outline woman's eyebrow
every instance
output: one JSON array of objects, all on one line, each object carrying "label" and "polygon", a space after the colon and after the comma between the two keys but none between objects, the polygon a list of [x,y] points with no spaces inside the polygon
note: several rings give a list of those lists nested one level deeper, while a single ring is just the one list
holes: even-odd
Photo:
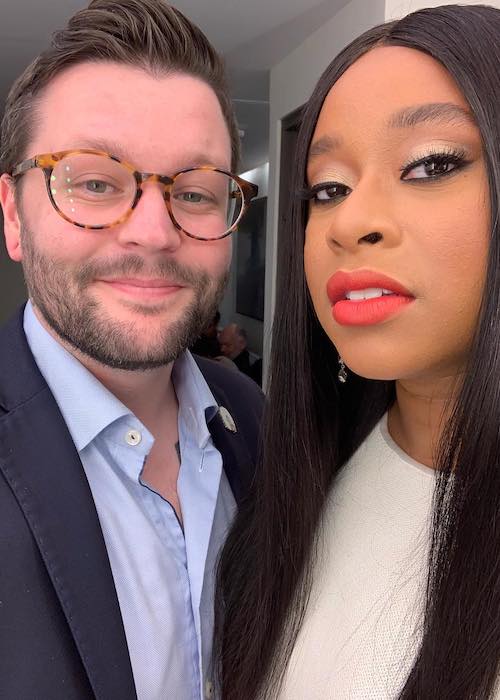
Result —
[{"label": "woman's eyebrow", "polygon": [[313,159],[325,154],[331,153],[334,150],[339,147],[341,143],[341,139],[337,137],[326,135],[324,135],[311,144],[308,154],[308,159]]},{"label": "woman's eyebrow", "polygon": [[[474,118],[470,111],[454,103],[447,102],[443,103],[428,103],[404,108],[392,115],[388,121],[388,127],[393,128],[411,128],[422,123],[449,123],[477,126]],[[333,135],[324,135],[311,144],[308,155],[309,160],[313,159],[332,152],[341,145],[341,138]]]},{"label": "woman's eyebrow", "polygon": [[387,125],[391,128],[410,128],[425,122],[432,123],[453,123],[463,125],[476,125],[473,115],[466,109],[454,103],[447,102],[443,103],[429,103],[405,108],[397,112],[390,117]]}]

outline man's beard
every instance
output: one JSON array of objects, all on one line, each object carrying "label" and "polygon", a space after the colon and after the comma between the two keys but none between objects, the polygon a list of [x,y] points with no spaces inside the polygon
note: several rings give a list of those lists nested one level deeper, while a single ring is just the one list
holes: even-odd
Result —
[{"label": "man's beard", "polygon": [[[149,265],[141,256],[129,254],[112,259],[84,263],[77,270],[65,267],[65,263],[46,256],[35,247],[33,233],[23,226],[21,235],[24,274],[30,297],[52,330],[75,349],[103,365],[121,370],[146,370],[165,365],[173,361],[198,338],[202,330],[213,317],[223,297],[229,274],[228,270],[214,280],[202,269],[187,268],[168,258]],[[115,320],[87,292],[88,287],[95,279],[131,277],[138,274],[149,279],[164,279],[193,289],[194,297],[181,311],[176,321],[166,322],[146,346],[137,341],[137,329],[133,321],[128,322]],[[138,314],[152,317],[165,313],[164,308],[130,301],[126,305]]]}]

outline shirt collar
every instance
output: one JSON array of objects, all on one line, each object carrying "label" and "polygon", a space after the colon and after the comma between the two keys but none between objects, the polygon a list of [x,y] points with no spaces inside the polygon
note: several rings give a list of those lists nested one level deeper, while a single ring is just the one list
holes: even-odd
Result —
[{"label": "shirt collar", "polygon": [[185,351],[175,362],[172,371],[172,378],[179,405],[179,418],[188,429],[191,438],[199,448],[204,448],[210,438],[210,433],[208,429],[208,424],[218,411],[219,407],[201,371],[189,351]]},{"label": "shirt collar", "polygon": [[56,401],[77,449],[80,452],[101,432],[116,420],[130,413],[129,409],[123,404],[109,391],[67,350],[47,331],[37,318],[29,301],[24,310],[24,330],[33,356]]},{"label": "shirt collar", "polygon": [[[33,356],[56,401],[79,453],[92,442],[103,430],[123,416],[132,415],[130,410],[115,396],[44,328],[36,316],[29,300],[24,311],[24,330]],[[174,363],[172,378],[179,405],[179,419],[184,422],[193,441],[202,449],[211,437],[207,425],[218,411],[218,405],[202,373],[189,351],[185,351]]]}]

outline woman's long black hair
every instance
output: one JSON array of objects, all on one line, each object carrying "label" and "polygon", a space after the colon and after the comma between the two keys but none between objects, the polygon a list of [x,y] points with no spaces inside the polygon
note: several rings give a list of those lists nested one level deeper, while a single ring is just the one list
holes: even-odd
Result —
[{"label": "woman's long black hair", "polygon": [[[441,442],[437,467],[423,641],[400,696],[401,700],[484,700],[491,698],[499,670],[500,646],[500,168],[500,11],[488,6],[449,6],[418,11],[400,20],[371,29],[344,49],[323,74],[306,108],[298,141],[295,188],[304,186],[308,150],[322,104],[332,85],[354,61],[376,45],[411,47],[431,55],[447,69],[467,99],[482,136],[489,183],[491,234],[486,286],[465,379]],[[334,476],[394,401],[394,382],[371,381],[351,374],[343,387],[335,380],[338,370],[337,353],[315,316],[304,279],[303,256],[306,204],[294,198],[286,252],[278,262],[284,273],[276,304],[270,386],[263,453],[248,502],[242,507],[221,556],[216,607],[216,646],[223,700],[252,700],[275,697],[304,615],[310,590],[319,517]],[[325,665],[329,664],[328,649],[322,649]]]}]

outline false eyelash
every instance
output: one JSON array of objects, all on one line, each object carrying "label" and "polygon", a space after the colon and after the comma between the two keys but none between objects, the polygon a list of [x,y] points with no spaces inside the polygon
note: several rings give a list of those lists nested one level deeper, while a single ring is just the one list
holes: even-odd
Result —
[{"label": "false eyelash", "polygon": [[[408,163],[400,168],[401,175],[402,179],[405,176],[415,168],[429,160],[436,159],[441,159],[453,164],[458,165],[464,164],[468,162],[467,155],[464,149],[453,148],[445,149],[441,148],[439,149],[431,150],[424,155]],[[435,176],[436,178],[441,176]]]},{"label": "false eyelash", "polygon": [[295,197],[301,200],[305,200],[306,201],[311,200],[315,197],[316,193],[325,189],[329,187],[337,186],[348,187],[336,181],[332,181],[328,182],[323,182],[310,188],[308,187],[299,188],[295,193]]},{"label": "false eyelash", "polygon": [[305,187],[296,190],[294,194],[295,198],[306,201],[310,200],[314,197],[316,193],[314,189]]}]

